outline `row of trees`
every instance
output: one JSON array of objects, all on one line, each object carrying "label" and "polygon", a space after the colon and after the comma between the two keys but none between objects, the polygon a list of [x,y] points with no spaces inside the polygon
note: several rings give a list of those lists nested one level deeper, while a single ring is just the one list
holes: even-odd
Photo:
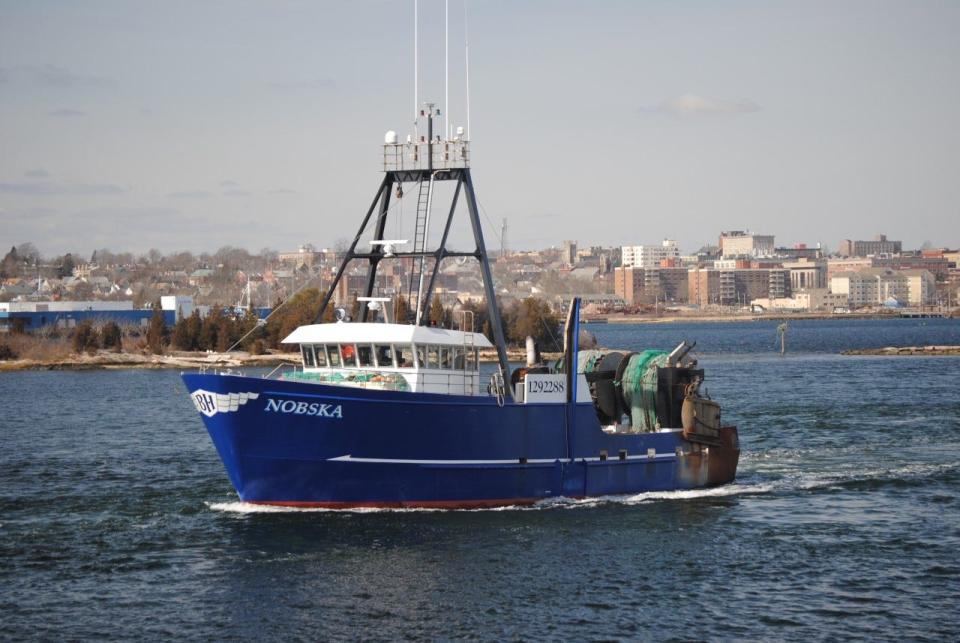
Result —
[{"label": "row of trees", "polygon": [[[267,348],[280,348],[282,340],[300,326],[314,323],[319,312],[321,294],[316,288],[301,291],[287,302],[279,305],[266,323],[261,322],[252,309],[240,316],[216,307],[203,319],[196,310],[191,315],[183,317],[170,329],[167,325],[158,301],[155,305],[145,336],[145,348],[158,355],[169,348],[186,351],[213,350],[222,353],[235,346],[255,354],[263,353]],[[546,350],[560,350],[560,321],[547,303],[534,297],[500,308],[507,343],[521,346],[527,336],[532,336]],[[71,336],[72,347],[78,352],[94,352],[100,348],[121,351],[122,330],[114,321],[96,325],[88,321],[77,325]],[[459,327],[459,314],[452,308],[443,306],[439,298],[434,298],[429,313],[429,324],[446,328]],[[492,340],[492,330],[486,306],[468,303],[460,310],[472,312],[474,330],[480,330]],[[411,311],[402,295],[396,302],[394,311],[401,323],[408,320]],[[334,307],[329,305],[323,316],[323,322],[334,322]],[[359,307],[356,303],[351,310],[353,319],[359,319]]]},{"label": "row of trees", "polygon": [[186,251],[174,252],[165,255],[156,249],[151,249],[146,253],[138,255],[128,252],[115,253],[105,248],[93,251],[88,261],[85,257],[75,253],[68,253],[53,257],[43,256],[32,242],[23,242],[11,248],[0,262],[0,275],[7,277],[15,277],[26,266],[41,264],[47,267],[58,267],[60,271],[69,274],[77,263],[117,265],[142,265],[165,269],[189,270],[201,265],[213,265],[235,270],[262,269],[277,261],[277,252],[269,248],[263,248],[257,253],[252,253],[244,249],[231,246],[224,246],[212,253],[201,253],[197,255]]},{"label": "row of trees", "polygon": [[[547,302],[533,297],[507,305],[497,301],[506,342],[510,345],[523,346],[527,336],[531,336],[544,350],[557,351],[562,349],[562,336],[560,319]],[[485,304],[469,302],[461,306],[459,313],[451,308],[444,308],[438,298],[433,298],[429,318],[432,325],[443,327],[459,326],[460,321],[459,316],[463,312],[472,312],[474,330],[481,330],[488,339],[494,340],[488,309]]]},{"label": "row of trees", "polygon": [[74,329],[71,339],[71,343],[75,352],[80,353],[85,352],[94,353],[100,348],[120,352],[122,348],[122,340],[123,332],[119,325],[113,321],[109,321],[97,327],[90,321],[83,321]]}]

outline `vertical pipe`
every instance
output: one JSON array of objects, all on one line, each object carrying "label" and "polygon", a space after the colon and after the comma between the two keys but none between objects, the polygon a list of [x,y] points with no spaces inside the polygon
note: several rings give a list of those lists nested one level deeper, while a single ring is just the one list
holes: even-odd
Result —
[{"label": "vertical pipe", "polygon": [[429,110],[427,117],[428,138],[427,136],[427,168],[432,174],[433,166],[433,154],[432,150],[433,142],[433,104],[428,104]]},{"label": "vertical pipe", "polygon": [[573,314],[573,334],[570,348],[572,353],[572,374],[571,395],[572,401],[567,407],[568,411],[567,434],[567,449],[568,459],[573,459],[573,440],[576,429],[576,415],[579,377],[578,370],[578,363],[580,324],[580,310],[581,302],[579,297],[575,297],[571,305]]}]

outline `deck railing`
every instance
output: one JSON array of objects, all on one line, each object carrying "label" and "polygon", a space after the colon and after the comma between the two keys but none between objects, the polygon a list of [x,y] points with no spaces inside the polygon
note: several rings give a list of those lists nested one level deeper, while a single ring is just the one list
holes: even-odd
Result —
[{"label": "deck railing", "polygon": [[[426,142],[417,142],[390,144],[384,144],[383,155],[383,171],[392,171],[461,169],[469,167],[469,142],[464,140],[454,140],[450,141],[436,141],[431,145]],[[432,146],[432,167],[427,161]]]}]

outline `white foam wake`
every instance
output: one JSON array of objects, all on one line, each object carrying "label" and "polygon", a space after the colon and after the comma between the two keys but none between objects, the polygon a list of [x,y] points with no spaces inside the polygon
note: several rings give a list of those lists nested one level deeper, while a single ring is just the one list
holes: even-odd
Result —
[{"label": "white foam wake", "polygon": [[368,507],[346,508],[311,508],[278,506],[248,503],[240,501],[212,503],[206,503],[211,510],[239,514],[272,513],[355,513],[360,514],[383,513],[406,513],[471,512],[531,511],[553,509],[566,509],[587,508],[607,504],[635,505],[660,501],[682,501],[703,498],[767,493],[775,489],[771,484],[732,484],[707,489],[649,492],[627,495],[610,495],[578,499],[565,497],[549,498],[530,505],[508,505],[499,507],[462,509],[420,508],[374,508]]},{"label": "white foam wake", "polygon": [[360,513],[407,512],[427,512],[444,511],[443,509],[421,508],[386,508],[366,507],[344,508],[309,507],[295,507],[249,503],[241,501],[232,501],[234,502],[205,503],[211,510],[232,513],[244,514],[267,513]]}]

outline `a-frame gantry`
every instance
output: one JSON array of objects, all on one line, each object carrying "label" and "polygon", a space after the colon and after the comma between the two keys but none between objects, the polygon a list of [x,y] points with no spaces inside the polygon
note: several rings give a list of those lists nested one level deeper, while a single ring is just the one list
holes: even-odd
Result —
[{"label": "a-frame gantry", "polygon": [[[350,263],[355,260],[368,260],[367,276],[363,296],[372,297],[380,262],[386,258],[413,259],[413,265],[420,264],[418,274],[423,275],[428,261],[432,260],[429,270],[429,282],[418,284],[414,323],[421,323],[425,320],[438,273],[444,259],[452,257],[475,257],[480,265],[490,324],[504,382],[510,382],[510,372],[505,339],[469,165],[468,142],[459,138],[444,140],[433,136],[434,109],[433,104],[426,104],[420,114],[428,133],[414,141],[411,137],[404,143],[398,143],[394,132],[389,132],[384,147],[384,178],[323,299],[317,319],[319,323]],[[401,251],[386,247],[384,235],[391,210],[390,201],[396,187],[402,190],[404,184],[413,183],[426,187],[428,206],[425,211],[428,218],[433,185],[436,181],[456,181],[438,247],[427,249],[427,225],[419,220],[424,213],[418,203],[418,217],[413,251]],[[468,213],[476,248],[470,252],[448,250],[446,246],[461,193],[465,196]],[[373,223],[373,242],[368,252],[358,251],[357,247],[370,225],[375,211],[377,215]],[[361,301],[359,321],[366,321],[368,316],[368,301]],[[507,396],[513,393],[505,386]]]}]

